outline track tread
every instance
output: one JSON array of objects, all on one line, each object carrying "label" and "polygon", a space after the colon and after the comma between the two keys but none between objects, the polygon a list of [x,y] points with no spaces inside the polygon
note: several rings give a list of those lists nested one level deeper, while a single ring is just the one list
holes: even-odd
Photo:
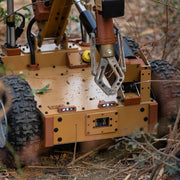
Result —
[{"label": "track tread", "polygon": [[9,143],[11,144],[15,151],[20,151],[26,144],[30,142],[33,143],[39,140],[39,138],[41,135],[41,123],[39,115],[36,106],[36,102],[32,93],[30,87],[26,81],[18,76],[12,75],[10,76],[6,76],[2,77],[2,79],[5,83],[9,85],[12,91],[13,97],[13,101],[12,106],[10,110],[7,115],[8,122],[9,128],[8,136],[7,138]]},{"label": "track tread", "polygon": [[159,82],[152,81],[152,88],[159,107],[159,136],[163,136],[169,132],[168,125],[173,125],[176,119],[177,113],[180,106],[180,74],[179,70],[174,67],[169,63],[167,61],[159,60],[153,60],[155,61],[150,61],[152,73],[152,80],[162,80],[162,82],[157,81]]},{"label": "track tread", "polygon": [[122,38],[126,39],[128,45],[131,49],[133,52],[137,52],[140,48],[139,49],[139,44],[132,39],[128,37],[124,37]]}]

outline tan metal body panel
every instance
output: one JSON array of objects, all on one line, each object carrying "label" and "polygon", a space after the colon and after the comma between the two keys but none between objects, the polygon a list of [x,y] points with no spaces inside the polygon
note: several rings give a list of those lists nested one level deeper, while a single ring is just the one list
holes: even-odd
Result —
[{"label": "tan metal body panel", "polygon": [[81,111],[84,107],[86,110],[97,109],[99,100],[103,100],[108,101],[112,100],[117,102],[116,95],[112,96],[108,96],[102,92],[102,90],[98,87],[94,81],[94,77],[91,74],[91,68],[84,68],[70,69],[66,66],[56,66],[54,69],[52,65],[51,67],[46,67],[42,68],[38,71],[30,71],[26,79],[29,83],[33,89],[42,89],[45,85],[50,84],[48,91],[44,94],[38,94],[34,96],[37,101],[38,105],[42,105],[41,111],[45,114],[47,111],[49,115],[56,114],[58,110],[54,109],[50,110],[47,106],[61,105],[59,104],[68,105],[76,105],[77,111]]},{"label": "tan metal body panel", "polygon": [[[155,103],[150,100],[150,90],[146,88],[142,92],[141,87],[150,87],[150,83],[146,86],[143,84],[139,86],[141,102],[138,93],[125,93],[125,96],[129,99],[126,105],[118,99],[116,94],[112,96],[108,96],[97,86],[91,73],[91,69],[89,66],[85,67],[81,67],[81,57],[79,53],[88,48],[82,47],[75,45],[73,47],[66,50],[62,50],[58,47],[54,47],[54,45],[50,45],[46,46],[42,46],[36,53],[36,63],[39,64],[39,70],[31,71],[28,70],[27,65],[30,64],[30,55],[26,49],[22,50],[21,56],[3,56],[2,59],[7,70],[7,74],[19,74],[20,72],[24,74],[25,78],[33,89],[40,89],[49,84],[50,86],[45,94],[35,94],[35,98],[37,102],[37,106],[44,116],[45,118],[45,146],[47,147],[60,144],[75,142],[77,132],[77,142],[109,138],[127,135],[132,132],[142,130],[147,133],[148,129],[152,130],[152,127],[148,120],[150,118],[154,125],[157,120],[157,113],[151,104]],[[150,79],[150,66],[146,65],[142,59],[126,59],[127,71],[125,74],[125,82],[133,82],[146,81]],[[100,101],[111,102],[116,102],[117,106],[113,107],[103,108],[98,107]],[[58,107],[75,107],[75,111],[63,112],[59,111]],[[72,63],[74,68],[69,68],[67,65],[68,60]],[[153,112],[153,116],[149,114]]]},{"label": "tan metal body panel", "polygon": [[[54,129],[58,127],[58,132],[53,132],[54,136],[54,144],[59,144],[75,142],[76,136],[76,130],[77,132],[77,142],[102,139],[128,135],[134,132],[140,131],[147,132],[148,130],[148,121],[144,121],[144,118],[149,116],[149,103],[152,102],[149,102],[138,105],[129,106],[125,106],[121,105],[115,108],[107,108],[88,111],[83,112],[69,113],[54,115]],[[112,126],[104,127],[95,127],[95,122],[92,122],[98,118],[107,117],[112,118],[111,122]],[[61,122],[58,121],[58,118],[62,118]],[[60,137],[61,141],[57,141]]]},{"label": "tan metal body panel", "polygon": [[150,100],[150,96],[151,84],[151,80],[150,82],[151,78],[151,70],[141,70],[141,76],[140,74],[141,78],[140,91],[141,97],[141,101],[146,101]]}]

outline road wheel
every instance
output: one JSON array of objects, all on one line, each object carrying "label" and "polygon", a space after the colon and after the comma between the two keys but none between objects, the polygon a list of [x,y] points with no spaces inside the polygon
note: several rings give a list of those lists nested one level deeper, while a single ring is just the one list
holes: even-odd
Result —
[{"label": "road wheel", "polygon": [[[5,85],[11,89],[12,99],[12,104],[10,109],[6,116],[7,118],[8,131],[6,135],[6,144],[1,150],[2,155],[1,156],[3,161],[7,164],[12,163],[15,156],[18,157],[20,163],[25,164],[33,162],[37,160],[38,154],[40,150],[42,137],[42,118],[39,111],[36,107],[36,102],[32,93],[30,87],[27,82],[23,79],[14,75],[9,76],[5,76],[1,78]],[[16,165],[15,163],[10,165]]]},{"label": "road wheel", "polygon": [[174,67],[166,61],[160,60],[156,60],[149,62],[151,63],[152,75],[152,80],[161,80],[159,81],[152,81],[152,90],[156,100],[157,100],[159,108],[159,113],[158,111],[159,117],[159,123],[158,136],[162,136],[168,133],[170,125],[174,126],[173,125],[176,119],[177,113],[178,113],[178,109],[180,106],[180,71],[179,71]]}]

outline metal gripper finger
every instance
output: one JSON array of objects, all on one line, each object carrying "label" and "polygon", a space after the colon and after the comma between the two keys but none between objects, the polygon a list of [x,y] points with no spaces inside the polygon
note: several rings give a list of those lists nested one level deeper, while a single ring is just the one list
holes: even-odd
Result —
[{"label": "metal gripper finger", "polygon": [[[98,67],[97,72],[95,76],[95,81],[100,88],[108,95],[111,95],[116,94],[119,89],[121,89],[122,82],[124,81],[124,74],[119,65],[115,57],[110,57],[108,58],[101,58]],[[109,79],[106,75],[107,66],[110,73],[109,78],[112,74],[113,75],[113,79],[110,83]]]}]

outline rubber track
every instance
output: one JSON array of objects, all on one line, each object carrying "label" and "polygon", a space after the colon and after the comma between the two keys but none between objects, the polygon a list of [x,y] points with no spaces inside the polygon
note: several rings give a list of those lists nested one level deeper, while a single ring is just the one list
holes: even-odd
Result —
[{"label": "rubber track", "polygon": [[159,80],[171,80],[176,81],[177,79],[177,82],[162,83],[163,88],[166,88],[164,89],[171,87],[171,93],[169,94],[168,95],[173,98],[178,98],[176,99],[180,100],[180,82],[178,82],[180,79],[180,71],[173,66],[169,63],[167,61],[159,60],[155,60],[150,62],[151,66],[152,73],[152,77],[153,75],[159,78]]},{"label": "rubber track", "polygon": [[[179,70],[178,70],[166,61],[160,60],[155,60],[150,62],[152,71],[152,80],[162,80],[162,81],[163,82],[152,82],[152,86],[155,97],[155,98],[158,102],[159,106],[159,121],[160,125],[159,130],[160,136],[166,134],[168,130],[168,124],[169,124],[173,125],[177,115],[178,109],[180,106],[180,74]],[[163,81],[163,80],[169,80],[167,81]]]},{"label": "rubber track", "polygon": [[27,82],[19,77],[14,75],[10,75],[12,76],[4,76],[2,79],[5,83],[9,85],[12,91],[13,95],[13,103],[11,109],[8,113],[7,116],[9,128],[8,137],[8,142],[11,144],[15,151],[18,151],[29,142],[33,143],[37,141],[39,141],[39,137],[41,136],[41,123],[39,115],[36,106],[36,102],[33,95],[31,91],[31,89]]},{"label": "rubber track", "polygon": [[140,48],[139,49],[139,44],[132,39],[128,37],[122,37],[125,38],[127,42],[129,47],[130,47],[133,52],[137,52]]}]

